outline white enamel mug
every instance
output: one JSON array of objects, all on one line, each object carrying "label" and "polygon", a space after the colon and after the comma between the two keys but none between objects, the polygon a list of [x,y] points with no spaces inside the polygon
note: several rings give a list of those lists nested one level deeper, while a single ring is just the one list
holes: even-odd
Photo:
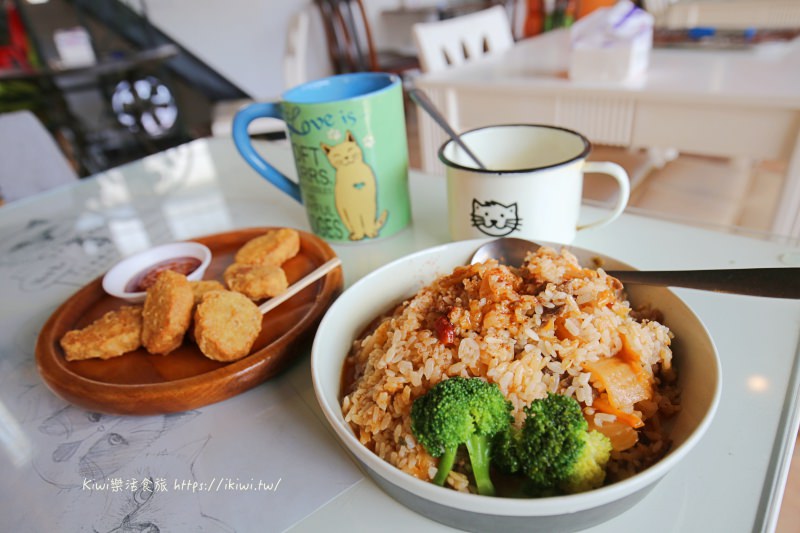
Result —
[{"label": "white enamel mug", "polygon": [[[482,169],[451,139],[439,149],[439,158],[446,165],[449,228],[453,240],[509,236],[568,244],[574,239],[578,230],[605,225],[617,218],[627,206],[630,191],[629,178],[624,169],[615,163],[585,161],[591,150],[590,140],[575,131],[548,125],[524,124],[486,126],[461,134],[462,140],[487,169]],[[614,177],[619,189],[616,204],[605,217],[579,226],[584,173],[601,173]]]}]

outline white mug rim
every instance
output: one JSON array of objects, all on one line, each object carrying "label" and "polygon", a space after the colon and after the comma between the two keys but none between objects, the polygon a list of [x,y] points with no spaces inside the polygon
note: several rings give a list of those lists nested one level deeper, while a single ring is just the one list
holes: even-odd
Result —
[{"label": "white mug rim", "polygon": [[450,143],[455,143],[455,139],[447,139],[438,150],[438,158],[447,167],[475,173],[500,175],[523,174],[564,166],[587,158],[591,150],[591,143],[587,137],[576,131],[568,128],[546,124],[512,123],[510,124],[497,124],[484,126],[468,130],[459,135],[463,138],[470,134],[484,130],[515,127],[556,130],[571,134],[579,138],[583,142],[584,148],[579,154],[563,161],[550,164],[511,170],[507,169],[500,170],[484,169],[476,167],[461,165],[445,156],[445,150]]}]

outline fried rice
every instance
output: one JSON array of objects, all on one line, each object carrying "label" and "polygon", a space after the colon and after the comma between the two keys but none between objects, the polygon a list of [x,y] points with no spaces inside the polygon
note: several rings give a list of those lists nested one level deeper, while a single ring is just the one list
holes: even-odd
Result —
[{"label": "fried rice", "polygon": [[[679,409],[671,349],[672,334],[655,313],[631,308],[620,282],[600,269],[583,268],[569,251],[542,247],[517,269],[493,261],[460,267],[432,282],[379,321],[364,337],[356,340],[347,359],[342,402],[343,415],[362,444],[396,467],[425,481],[436,475],[437,463],[416,441],[411,431],[410,412],[413,401],[443,379],[455,376],[479,377],[496,384],[513,406],[514,425],[523,425],[526,406],[550,392],[576,397],[590,426],[608,435],[614,448],[606,477],[609,483],[637,473],[659,459],[670,447],[662,421]],[[451,487],[461,491],[472,491],[467,473],[456,466],[447,481]]]}]

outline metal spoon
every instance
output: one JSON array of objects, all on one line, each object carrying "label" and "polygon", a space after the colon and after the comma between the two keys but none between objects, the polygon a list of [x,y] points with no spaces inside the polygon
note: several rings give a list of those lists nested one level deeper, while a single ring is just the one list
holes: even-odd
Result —
[{"label": "metal spoon", "polygon": [[458,144],[477,165],[482,171],[487,169],[482,163],[466,145],[457,133],[456,133],[426,94],[420,89],[413,88],[408,91],[411,99],[426,111],[441,128],[449,135],[452,140]]},{"label": "metal spoon", "polygon": [[[800,268],[758,268],[736,269],[658,271],[640,271],[606,270],[606,273],[616,278],[623,283],[662,286],[682,287],[728,293],[791,299],[800,299]],[[509,237],[491,241],[479,247],[471,258],[471,263],[480,263],[492,258],[509,265],[517,266],[522,264],[527,254],[538,249],[541,245],[522,239]]]}]

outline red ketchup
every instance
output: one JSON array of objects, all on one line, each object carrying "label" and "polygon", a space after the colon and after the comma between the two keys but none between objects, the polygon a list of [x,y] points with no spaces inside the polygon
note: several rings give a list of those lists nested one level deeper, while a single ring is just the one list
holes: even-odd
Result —
[{"label": "red ketchup", "polygon": [[449,322],[448,317],[443,315],[436,319],[434,324],[434,328],[438,341],[447,346],[455,344],[455,326]]},{"label": "red ketchup", "polygon": [[145,291],[155,283],[156,278],[161,271],[170,270],[181,274],[188,275],[198,268],[202,262],[198,259],[193,257],[180,257],[163,261],[152,266],[135,275],[127,284],[125,288],[125,292],[141,292]]}]

